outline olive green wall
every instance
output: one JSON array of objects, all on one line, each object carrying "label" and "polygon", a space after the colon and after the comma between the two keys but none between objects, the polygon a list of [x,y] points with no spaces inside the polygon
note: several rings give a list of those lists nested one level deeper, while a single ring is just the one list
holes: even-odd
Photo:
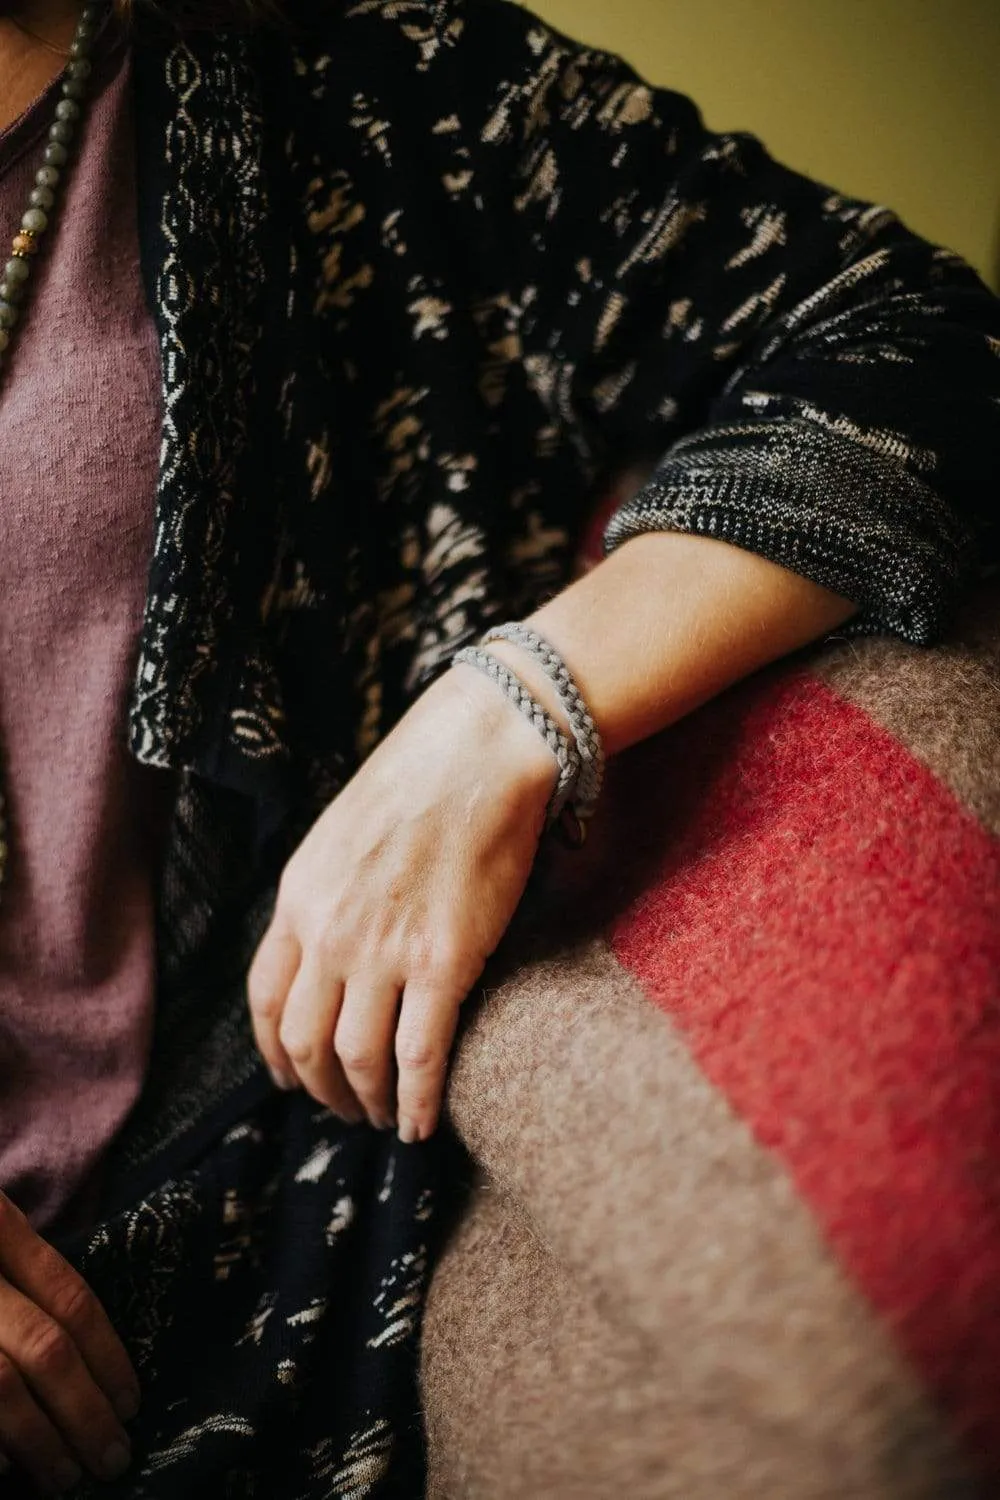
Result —
[{"label": "olive green wall", "polygon": [[569,34],[623,54],[648,78],[692,96],[712,129],[747,129],[761,138],[776,158],[851,195],[891,205],[914,230],[965,255],[993,286],[1000,288],[1000,0],[529,0],[529,7]]}]

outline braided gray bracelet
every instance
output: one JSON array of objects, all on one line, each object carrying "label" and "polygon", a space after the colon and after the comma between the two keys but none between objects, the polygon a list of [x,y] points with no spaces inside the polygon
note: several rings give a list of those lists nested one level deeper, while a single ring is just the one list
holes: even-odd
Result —
[{"label": "braided gray bracelet", "polygon": [[[546,640],[518,621],[491,628],[478,646],[463,648],[452,659],[477,667],[495,681],[542,735],[555,755],[561,772],[546,813],[547,826],[558,822],[567,842],[578,846],[585,838],[586,822],[593,813],[603,781],[605,759],[599,732],[565,662]],[[506,639],[524,649],[538,661],[555,685],[559,699],[566,710],[575,744],[570,741],[512,670],[483,647],[497,639]]]},{"label": "braided gray bracelet", "polygon": [[476,667],[492,679],[542,736],[555,756],[559,769],[559,776],[546,810],[546,821],[549,826],[558,819],[578,780],[580,769],[579,757],[572,744],[544,708],[536,701],[520,679],[495,656],[475,645],[459,650],[452,659],[452,664],[464,663]]},{"label": "braided gray bracelet", "polygon": [[597,803],[603,782],[605,759],[601,738],[593,719],[565,662],[556,650],[536,632],[521,622],[513,621],[491,628],[479,643],[486,647],[491,641],[503,639],[523,649],[539,663],[554,685],[560,700],[568,715],[571,731],[581,763],[579,778],[573,800],[576,817],[585,820],[591,816]]}]

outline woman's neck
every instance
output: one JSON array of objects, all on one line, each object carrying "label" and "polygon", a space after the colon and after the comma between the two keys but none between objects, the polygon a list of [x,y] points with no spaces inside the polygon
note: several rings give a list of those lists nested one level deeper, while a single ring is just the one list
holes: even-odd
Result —
[{"label": "woman's neck", "polygon": [[0,0],[0,130],[5,129],[17,118],[62,69],[73,36],[80,10],[80,0],[18,0],[5,4]]}]

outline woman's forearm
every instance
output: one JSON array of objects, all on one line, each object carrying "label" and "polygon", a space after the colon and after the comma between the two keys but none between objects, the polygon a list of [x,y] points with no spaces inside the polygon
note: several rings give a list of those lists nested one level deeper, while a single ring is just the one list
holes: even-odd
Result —
[{"label": "woman's forearm", "polygon": [[[841,625],[856,612],[855,604],[757,555],[716,539],[675,532],[644,533],[619,546],[612,554],[527,619],[565,658],[602,734],[607,754],[615,753],[669,725],[734,682]],[[527,654],[507,642],[494,642],[488,648],[510,666],[565,728],[566,719],[546,676]]]},{"label": "woman's forearm", "polygon": [[[426,1139],[436,1126],[459,1009],[509,925],[530,875],[553,786],[553,758],[542,738],[474,666],[459,662],[428,687],[316,821],[285,866],[272,919],[248,974],[248,994],[258,1047],[282,1087],[301,1085],[334,1112],[384,1125],[397,1117],[402,1140]],[[845,621],[855,606],[752,554],[689,535],[658,533],[631,540],[530,618],[573,670],[611,753],[665,726],[738,678]],[[532,658],[504,641],[494,648],[560,717],[549,679],[539,673]]]}]

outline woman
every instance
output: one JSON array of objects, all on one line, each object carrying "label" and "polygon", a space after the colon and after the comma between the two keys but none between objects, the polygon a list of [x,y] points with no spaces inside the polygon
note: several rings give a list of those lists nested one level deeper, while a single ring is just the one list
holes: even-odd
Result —
[{"label": "woman", "polygon": [[[0,1116],[0,1455],[27,1493],[417,1496],[422,1461],[414,1359],[423,1290],[461,1173],[438,1116],[456,1018],[522,897],[547,824],[580,828],[599,791],[601,757],[660,729],[736,679],[836,628],[935,639],[982,546],[1000,422],[1000,306],[965,263],[909,233],[889,211],[852,201],[774,164],[749,136],[709,134],[686,98],[646,87],[619,59],[577,46],[503,0],[354,0],[297,8],[247,0],[205,5],[10,0],[0,8],[0,203],[16,238],[0,292],[0,497],[4,519],[0,717],[9,844],[0,909],[0,1012],[6,1040]],[[595,492],[628,464],[652,474],[610,517],[605,560],[571,583],[571,562]],[[524,621],[553,651],[540,660],[515,633],[472,660],[452,658],[501,621]]]}]

